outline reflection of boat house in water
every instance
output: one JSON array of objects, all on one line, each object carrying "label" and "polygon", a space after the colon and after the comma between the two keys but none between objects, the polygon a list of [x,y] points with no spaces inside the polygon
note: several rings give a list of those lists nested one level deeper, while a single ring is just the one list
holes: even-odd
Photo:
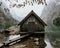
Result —
[{"label": "reflection of boat house in water", "polygon": [[[31,11],[19,24],[17,25],[20,25],[20,33],[22,34],[26,33],[31,34],[32,32],[33,35],[31,36],[35,36],[38,37],[39,39],[39,45],[40,47],[38,48],[45,48],[46,45],[44,41],[45,28],[46,25],[44,21],[33,11]],[[36,35],[37,35],[38,36],[36,36]]]}]

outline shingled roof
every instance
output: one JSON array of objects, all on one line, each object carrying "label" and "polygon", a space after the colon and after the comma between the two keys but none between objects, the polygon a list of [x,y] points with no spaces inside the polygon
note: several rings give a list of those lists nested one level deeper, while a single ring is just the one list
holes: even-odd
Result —
[{"label": "shingled roof", "polygon": [[32,10],[21,22],[17,25],[22,25],[30,16],[32,13],[36,18],[37,19],[44,25],[47,25],[36,13]]}]

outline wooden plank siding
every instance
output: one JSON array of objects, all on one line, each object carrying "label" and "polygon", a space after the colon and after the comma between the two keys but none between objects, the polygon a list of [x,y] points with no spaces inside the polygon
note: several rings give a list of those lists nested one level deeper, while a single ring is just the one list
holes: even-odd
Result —
[{"label": "wooden plank siding", "polygon": [[45,30],[45,26],[47,26],[45,22],[32,10],[20,23],[17,25],[20,25],[20,32],[28,32],[26,33],[32,32],[30,33],[37,32],[44,32]]},{"label": "wooden plank siding", "polygon": [[[24,23],[20,28],[21,28],[21,31],[26,32],[24,31],[29,31],[30,30],[31,31],[32,29],[33,32],[40,31],[44,31],[44,27],[41,22],[39,22],[32,14]],[[35,31],[33,31],[33,30],[34,30]]]}]

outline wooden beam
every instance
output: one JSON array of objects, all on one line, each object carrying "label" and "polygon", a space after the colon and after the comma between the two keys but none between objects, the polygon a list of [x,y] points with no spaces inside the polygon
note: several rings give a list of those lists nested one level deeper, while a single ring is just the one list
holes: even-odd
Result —
[{"label": "wooden beam", "polygon": [[20,34],[40,34],[45,33],[47,32],[20,32]]}]

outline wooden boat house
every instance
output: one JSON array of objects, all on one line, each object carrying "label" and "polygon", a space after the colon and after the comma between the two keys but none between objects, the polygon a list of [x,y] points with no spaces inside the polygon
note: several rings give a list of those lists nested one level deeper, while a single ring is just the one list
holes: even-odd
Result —
[{"label": "wooden boat house", "polygon": [[20,23],[17,25],[20,25],[20,34],[26,34],[24,33],[29,34],[34,37],[37,36],[35,37],[39,38],[38,42],[39,40],[39,48],[45,48],[46,47],[46,43],[44,42],[45,32],[45,28],[46,24],[36,13],[32,10]]},{"label": "wooden boat house", "polygon": [[46,24],[36,13],[32,10],[20,23],[17,25],[20,25],[20,32],[22,32],[25,33],[23,32],[30,33],[41,32],[45,31],[45,28]]}]

